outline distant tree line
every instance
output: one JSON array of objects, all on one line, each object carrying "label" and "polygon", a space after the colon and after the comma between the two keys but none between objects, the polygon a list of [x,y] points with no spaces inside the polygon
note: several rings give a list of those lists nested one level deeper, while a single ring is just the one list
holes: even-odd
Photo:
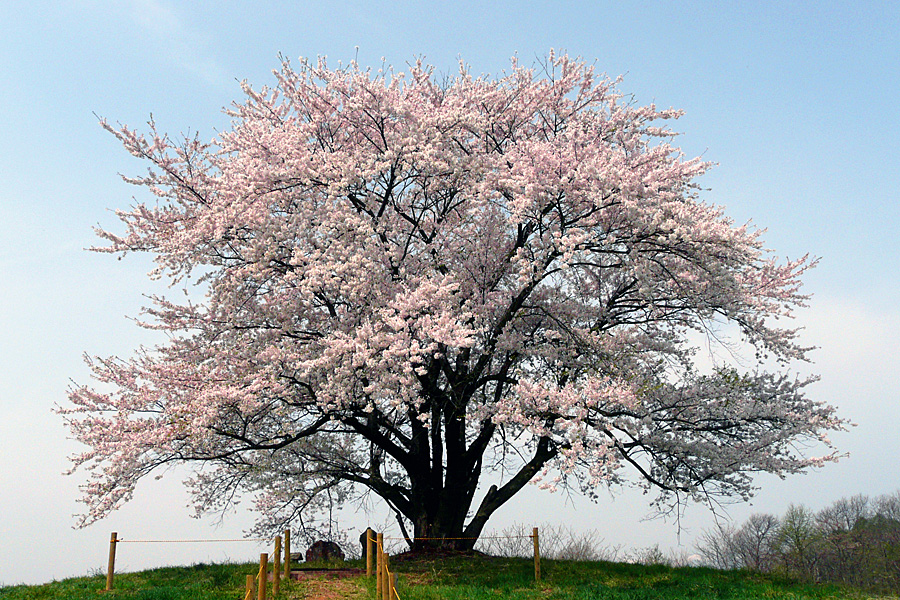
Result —
[{"label": "distant tree line", "polygon": [[844,498],[817,513],[802,505],[791,505],[781,518],[768,514],[754,514],[740,526],[721,525],[704,533],[696,547],[707,563],[722,569],[744,569],[783,574],[804,580],[837,583],[881,591],[900,591],[900,491],[873,499],[863,495]]}]

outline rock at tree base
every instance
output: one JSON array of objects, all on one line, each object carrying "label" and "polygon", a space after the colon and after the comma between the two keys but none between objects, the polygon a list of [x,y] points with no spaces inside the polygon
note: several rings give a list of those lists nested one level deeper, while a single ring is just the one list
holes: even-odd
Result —
[{"label": "rock at tree base", "polygon": [[344,561],[344,554],[340,547],[335,542],[319,540],[315,542],[306,552],[306,562],[319,561],[337,560]]}]

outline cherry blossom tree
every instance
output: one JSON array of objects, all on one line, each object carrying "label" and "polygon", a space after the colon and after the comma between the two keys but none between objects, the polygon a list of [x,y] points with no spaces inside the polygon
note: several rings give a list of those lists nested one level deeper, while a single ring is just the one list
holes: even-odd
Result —
[{"label": "cherry blossom tree", "polygon": [[[195,301],[153,297],[142,324],[167,333],[167,343],[125,358],[88,359],[97,382],[69,390],[71,404],[61,409],[75,437],[88,447],[73,463],[90,471],[82,524],[92,523],[131,498],[138,480],[170,464],[195,464],[189,485],[199,511],[227,509],[241,494],[254,496],[262,529],[300,518],[310,525],[318,512],[372,493],[387,504],[415,548],[471,547],[493,513],[531,481],[551,490],[565,485],[592,495],[600,486],[630,484],[656,490],[654,505],[663,511],[690,501],[748,498],[754,472],[792,474],[837,458],[826,435],[845,426],[833,408],[805,397],[810,380],[788,374],[791,364],[808,358],[795,330],[774,325],[805,304],[799,277],[816,261],[774,259],[753,225],[736,226],[719,208],[700,201],[696,180],[710,165],[681,154],[664,124],[682,113],[631,103],[583,61],[551,53],[542,64],[527,69],[516,62],[500,77],[474,77],[463,63],[456,79],[439,81],[432,69],[417,62],[404,74],[302,61],[297,69],[285,60],[273,89],[242,85],[247,100],[228,109],[233,125],[207,144],[194,137],[174,142],[151,125],[147,135],[101,122],[132,154],[150,163],[148,175],[127,180],[152,192],[156,200],[119,213],[125,232],[99,231],[108,253],[150,252],[158,265],[151,275],[194,290]],[[697,341],[731,331],[755,358],[703,369],[696,365]]]}]

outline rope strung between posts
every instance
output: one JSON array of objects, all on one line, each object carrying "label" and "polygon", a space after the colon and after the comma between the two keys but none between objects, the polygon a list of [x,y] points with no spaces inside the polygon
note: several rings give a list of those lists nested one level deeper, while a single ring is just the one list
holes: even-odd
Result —
[{"label": "rope strung between posts", "polygon": [[[450,541],[475,540],[496,539],[518,539],[533,538],[533,535],[515,535],[511,536],[491,536],[469,537],[420,537],[412,538],[413,541],[441,541],[445,540]],[[383,537],[384,540],[405,540],[408,538],[402,537]]]},{"label": "rope strung between posts", "polygon": [[266,538],[252,538],[230,539],[195,539],[177,540],[173,539],[167,540],[161,540],[139,539],[135,540],[129,539],[117,538],[114,542],[121,543],[203,543],[212,542],[216,543],[231,542],[267,542],[272,541]]},{"label": "rope strung between posts", "polygon": [[[131,539],[119,537],[118,532],[112,532],[110,536],[110,544],[108,565],[107,570],[106,591],[111,591],[114,587],[115,562],[116,548],[119,543],[161,543],[165,544],[178,543],[211,543],[248,542],[268,544],[272,539],[261,537],[254,538],[156,539]],[[258,599],[264,600],[268,567],[268,554],[264,553],[260,555],[260,567],[256,577],[248,575],[246,579],[246,586],[247,590],[244,596],[245,600],[249,600],[252,595],[252,589],[256,586],[258,593]],[[280,568],[281,536],[275,536],[275,567],[273,583],[273,593],[278,595],[281,569]],[[285,555],[284,569],[285,577],[289,576],[289,567],[290,563],[289,550],[290,530],[285,530]]]}]

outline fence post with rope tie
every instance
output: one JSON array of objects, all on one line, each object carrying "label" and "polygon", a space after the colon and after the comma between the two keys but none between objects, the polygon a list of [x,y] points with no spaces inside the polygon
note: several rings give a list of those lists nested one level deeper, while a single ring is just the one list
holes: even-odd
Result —
[{"label": "fence post with rope tie", "polygon": [[[374,546],[376,561],[376,600],[400,600],[399,594],[396,587],[398,582],[397,573],[390,571],[390,563],[389,556],[384,550],[383,544],[384,538],[382,533],[376,533],[377,537],[374,541]],[[372,549],[371,529],[367,529],[367,550]],[[371,571],[369,568],[366,575],[371,576]],[[367,555],[367,563],[369,562]]]}]

